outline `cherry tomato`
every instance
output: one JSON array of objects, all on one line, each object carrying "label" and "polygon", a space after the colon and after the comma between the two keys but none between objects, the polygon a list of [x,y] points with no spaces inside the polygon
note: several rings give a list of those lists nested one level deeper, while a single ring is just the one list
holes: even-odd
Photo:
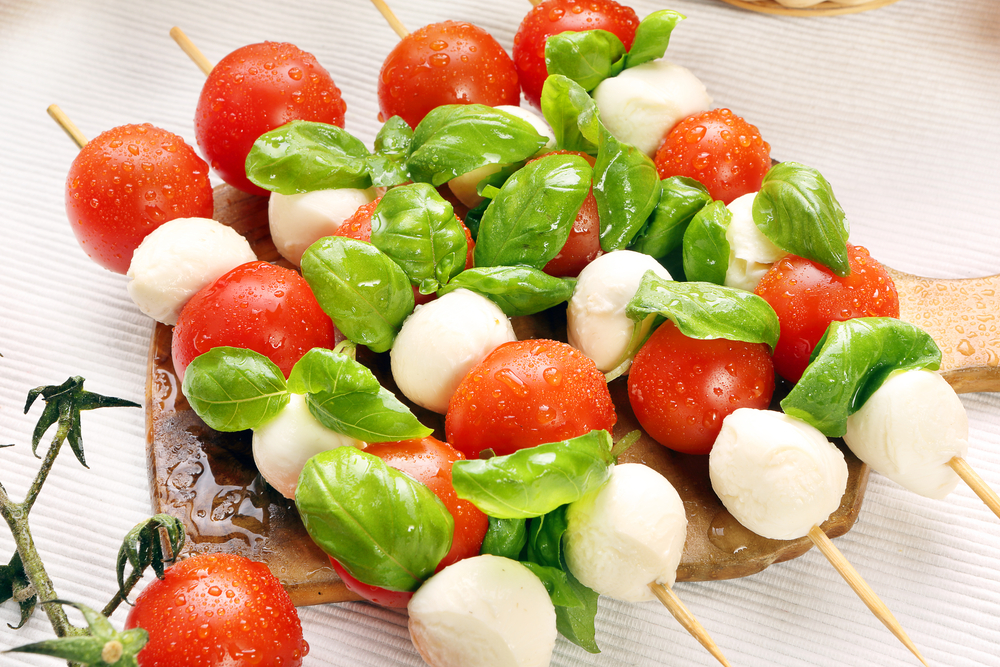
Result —
[{"label": "cherry tomato", "polygon": [[684,118],[670,130],[657,152],[655,161],[660,177],[685,176],[700,181],[713,198],[728,204],[741,195],[758,191],[764,177],[771,165],[769,144],[762,139],[758,129],[727,109],[715,109]]},{"label": "cherry tomato", "polygon": [[377,91],[380,109],[379,120],[383,121],[398,115],[413,128],[435,107],[452,104],[519,105],[520,89],[514,64],[501,46],[489,33],[471,23],[446,21],[422,27],[401,40],[385,59],[379,75]]},{"label": "cherry tomato", "polygon": [[722,339],[701,340],[688,337],[681,333],[673,322],[667,321],[657,328],[635,356],[628,378],[629,399],[635,415],[645,431],[658,442],[673,450],[690,454],[708,454],[721,429],[723,419],[738,408],[765,409],[769,406],[775,385],[774,369],[767,344],[754,344]]},{"label": "cherry tomato", "polygon": [[137,598],[125,622],[126,630],[142,626],[149,634],[149,641],[137,656],[140,667],[246,667],[260,665],[279,665],[293,667],[300,665],[309,648],[303,637],[300,621],[295,608],[280,582],[265,565],[234,554],[219,553],[195,555],[167,569],[163,578],[152,581]]},{"label": "cherry tomato", "polygon": [[229,184],[251,194],[266,195],[270,193],[248,181],[245,171],[246,158],[255,140],[261,135],[294,120],[316,121],[343,127],[346,105],[328,72],[319,64],[314,56],[288,43],[265,42],[241,47],[223,58],[211,71],[201,92],[196,111],[196,135],[198,144],[214,170]]},{"label": "cherry tomato", "polygon": [[775,369],[784,379],[797,382],[807,366],[813,349],[832,321],[842,321],[857,317],[899,317],[899,301],[895,285],[887,272],[863,247],[847,245],[851,274],[841,279],[825,267],[797,256],[789,255],[775,263],[760,281],[755,292],[769,303],[778,315],[781,333],[774,355]]},{"label": "cherry tomato", "polygon": [[532,339],[501,344],[467,374],[451,399],[447,413],[445,426],[448,443],[470,458],[478,458],[481,450],[492,449],[497,455],[506,455],[523,448],[579,436],[596,429],[610,430],[618,419],[604,376],[589,358],[567,344],[552,340]]},{"label": "cherry tomato", "polygon": [[548,74],[545,59],[545,41],[549,36],[566,31],[573,32],[600,29],[613,33],[621,40],[627,49],[631,48],[639,20],[634,10],[611,0],[546,0],[537,5],[524,17],[514,38],[513,57],[524,96],[534,107],[540,107],[540,96],[544,82]]},{"label": "cherry tomato", "polygon": [[182,309],[172,335],[172,352],[175,371],[180,380],[191,359],[216,347],[229,346],[251,349],[266,356],[280,368],[286,377],[300,357],[314,347],[331,348],[335,347],[335,330],[332,322],[320,307],[307,282],[295,271],[263,262],[251,262],[235,268],[195,294]]},{"label": "cherry tomato", "polygon": [[[451,446],[433,437],[423,439],[395,442],[369,444],[364,451],[382,459],[386,464],[411,476],[431,489],[444,504],[453,517],[455,525],[451,549],[436,567],[437,572],[459,560],[478,555],[488,526],[488,517],[469,501],[458,498],[451,483],[451,467],[454,462],[465,458],[462,453]],[[368,600],[384,606],[405,607],[413,593],[394,591],[361,583],[347,573],[347,578],[340,574],[343,569],[334,559],[334,567],[343,580],[348,589]]]},{"label": "cherry tomato", "polygon": [[127,273],[134,252],[145,236],[164,223],[175,218],[213,216],[213,194],[207,165],[183,139],[172,133],[148,124],[116,127],[97,136],[82,148],[70,167],[66,190],[66,209],[75,235],[88,256],[103,267],[120,274]]}]

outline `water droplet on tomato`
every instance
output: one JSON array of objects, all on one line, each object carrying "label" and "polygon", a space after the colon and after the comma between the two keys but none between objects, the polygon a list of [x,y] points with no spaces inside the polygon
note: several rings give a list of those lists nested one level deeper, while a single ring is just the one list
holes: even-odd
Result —
[{"label": "water droplet on tomato", "polygon": [[435,40],[429,45],[432,50],[436,51],[440,51],[448,47],[448,43],[443,40]]},{"label": "water droplet on tomato", "polygon": [[445,67],[450,63],[450,56],[445,53],[436,53],[431,55],[428,59],[429,62],[432,66],[440,68]]},{"label": "water droplet on tomato", "polygon": [[554,8],[548,13],[548,18],[550,22],[556,22],[560,20],[564,15],[564,10],[559,8]]},{"label": "water droplet on tomato", "polygon": [[494,378],[498,381],[502,383],[510,389],[517,395],[523,397],[527,396],[530,392],[526,384],[510,369],[505,368],[499,370],[494,374]]},{"label": "water droplet on tomato", "polygon": [[719,413],[714,410],[710,410],[704,413],[702,423],[705,428],[711,430],[717,427],[719,422]]},{"label": "water droplet on tomato", "polygon": [[139,155],[140,151],[140,150],[139,146],[133,143],[127,146],[127,150],[133,155]]},{"label": "water droplet on tomato", "polygon": [[560,386],[562,382],[562,375],[558,368],[553,367],[544,368],[542,375],[544,380],[549,384],[553,386]]},{"label": "water droplet on tomato", "polygon": [[287,74],[290,78],[297,81],[303,79],[303,73],[301,69],[297,67],[293,67],[288,70]]},{"label": "water droplet on tomato", "polygon": [[537,410],[536,415],[536,420],[541,426],[549,423],[555,419],[557,415],[557,413],[555,409],[547,405],[540,405]]}]

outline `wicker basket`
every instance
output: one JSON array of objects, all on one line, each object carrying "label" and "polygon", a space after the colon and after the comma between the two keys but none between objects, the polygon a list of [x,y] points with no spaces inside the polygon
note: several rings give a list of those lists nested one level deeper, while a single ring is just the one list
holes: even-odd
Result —
[{"label": "wicker basket", "polygon": [[721,0],[729,4],[746,9],[759,12],[792,16],[826,16],[861,12],[885,6],[893,3],[899,0],[870,0],[859,3],[846,0],[839,2],[835,0],[824,1],[809,7],[787,7],[774,0]]}]

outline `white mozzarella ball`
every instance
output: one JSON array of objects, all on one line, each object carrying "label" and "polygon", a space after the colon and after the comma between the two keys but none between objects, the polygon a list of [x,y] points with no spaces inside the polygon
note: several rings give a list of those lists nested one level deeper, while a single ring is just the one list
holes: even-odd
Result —
[{"label": "white mozzarella ball", "polygon": [[375,189],[338,188],[288,195],[272,193],[269,200],[268,211],[270,234],[277,250],[284,258],[298,267],[305,250],[317,240],[333,234],[345,220],[355,213],[358,208],[373,201],[377,195]]},{"label": "white mozzarella ball", "polygon": [[753,291],[765,273],[770,269],[771,265],[788,253],[775,245],[763,234],[754,222],[752,214],[752,205],[757,193],[748,193],[732,201],[727,207],[732,217],[726,232],[726,238],[730,246],[729,262],[724,282],[726,286]]},{"label": "white mozzarella ball", "polygon": [[168,325],[176,324],[178,315],[191,296],[232,269],[257,259],[247,240],[233,229],[214,220],[202,218],[181,218],[168,221],[146,236],[135,252],[127,274],[130,281],[127,286],[128,293],[140,310],[154,319]]},{"label": "white mozzarella ball", "polygon": [[949,494],[961,480],[947,464],[955,456],[964,458],[967,454],[969,431],[967,414],[958,396],[948,383],[937,373],[925,370],[910,370],[892,375],[865,403],[857,412],[848,418],[844,441],[858,457],[878,472],[904,487],[925,497],[940,499]]},{"label": "white mozzarella ball", "polygon": [[579,581],[599,593],[620,600],[635,602],[655,599],[648,585],[653,582],[670,586],[674,584],[686,537],[687,518],[682,500],[668,480],[647,466],[639,464],[624,464],[614,467],[608,483],[567,508],[568,527],[564,539],[566,560],[570,570]]},{"label": "white mozzarella ball", "polygon": [[741,408],[726,417],[709,456],[709,470],[713,488],[728,511],[745,527],[766,538],[782,540],[796,539],[805,536],[812,527],[825,521],[839,506],[847,485],[848,469],[842,452],[819,431],[805,422],[776,411]]},{"label": "white mozzarella ball", "polygon": [[[479,205],[484,199],[477,191],[479,183],[484,179],[501,170],[504,165],[494,164],[489,164],[461,175],[449,181],[448,186],[451,191],[460,202],[471,209]],[[509,105],[501,105],[494,108],[510,114],[529,123],[540,134],[548,139],[545,148],[551,149],[555,147],[555,135],[543,117],[530,110],[521,107]]]},{"label": "white mozzarella ball", "polygon": [[651,256],[628,250],[618,250],[600,256],[585,267],[581,272],[567,311],[567,326],[568,342],[594,361],[598,369],[606,373],[621,363],[633,333],[635,323],[625,314],[625,308],[638,289],[644,274],[649,270],[666,279],[671,279],[669,272]]},{"label": "white mozzarella ball", "polygon": [[364,446],[363,442],[326,428],[309,412],[305,396],[292,393],[288,404],[278,415],[253,431],[252,444],[253,457],[259,472],[266,481],[286,498],[294,499],[298,478],[307,460],[318,453],[344,446]]},{"label": "white mozzarella ball", "polygon": [[468,290],[458,289],[417,308],[404,322],[391,350],[391,370],[398,387],[406,397],[418,405],[442,414],[446,412],[451,397],[468,371],[502,343],[517,340],[510,320],[492,301]]},{"label": "white mozzarella ball", "polygon": [[408,604],[410,636],[419,653],[431,667],[546,667],[550,662],[557,635],[555,610],[543,584],[531,571],[517,561],[490,555],[481,555],[456,562],[432,577],[417,590]]},{"label": "white mozzarella ball", "polygon": [[618,140],[631,144],[649,156],[653,156],[667,134],[677,122],[693,114],[710,110],[712,101],[703,83],[686,68],[661,59],[627,69],[619,74],[600,83],[592,94],[604,125]]}]

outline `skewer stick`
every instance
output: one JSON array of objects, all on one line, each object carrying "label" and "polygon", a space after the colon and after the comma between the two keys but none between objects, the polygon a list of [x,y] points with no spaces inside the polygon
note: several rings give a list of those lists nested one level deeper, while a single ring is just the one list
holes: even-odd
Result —
[{"label": "skewer stick", "polygon": [[988,507],[1000,518],[1000,497],[975,471],[967,462],[964,458],[956,456],[949,460],[948,464]]},{"label": "skewer stick", "polygon": [[179,27],[175,26],[169,32],[170,35],[180,47],[207,77],[213,69],[213,65]]},{"label": "skewer stick", "polygon": [[732,667],[719,648],[704,628],[688,609],[672,589],[668,586],[654,582],[648,585],[653,593],[683,627],[725,667]]},{"label": "skewer stick", "polygon": [[813,526],[807,535],[817,547],[876,617],[918,658],[923,665],[927,666],[928,664],[888,608],[875,593],[819,526]]},{"label": "skewer stick", "polygon": [[391,27],[401,39],[407,37],[410,33],[388,6],[384,0],[372,0],[373,4],[383,16]]},{"label": "skewer stick", "polygon": [[72,121],[61,109],[58,105],[52,104],[47,108],[47,112],[66,133],[77,145],[81,149],[88,143],[87,139]]}]

